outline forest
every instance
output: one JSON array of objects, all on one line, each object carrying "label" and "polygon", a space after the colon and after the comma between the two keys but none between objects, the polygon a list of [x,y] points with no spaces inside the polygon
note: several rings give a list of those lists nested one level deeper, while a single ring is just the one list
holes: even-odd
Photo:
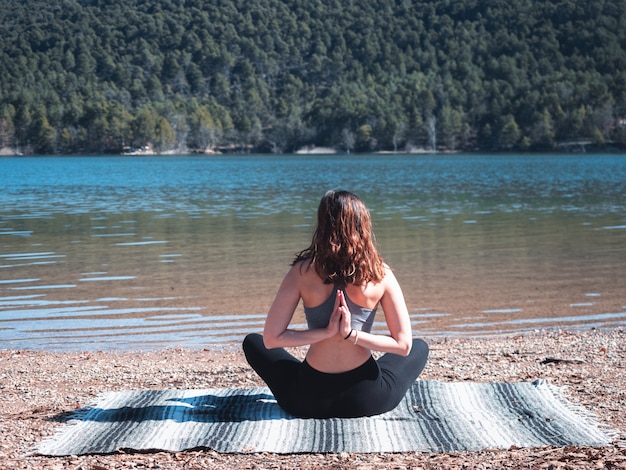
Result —
[{"label": "forest", "polygon": [[626,145],[626,0],[341,0],[0,0],[0,149],[27,154],[117,153],[148,148],[160,153],[219,152],[293,152],[301,148],[328,147],[344,152],[409,151],[544,151],[586,144],[622,148]]}]

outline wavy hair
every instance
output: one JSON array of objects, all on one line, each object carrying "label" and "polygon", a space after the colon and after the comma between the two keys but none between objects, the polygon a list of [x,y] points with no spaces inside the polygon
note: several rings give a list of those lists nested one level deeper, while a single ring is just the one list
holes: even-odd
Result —
[{"label": "wavy hair", "polygon": [[310,260],[316,272],[325,283],[361,285],[368,282],[380,282],[384,276],[384,261],[376,249],[369,211],[361,199],[351,192],[330,190],[324,195],[319,205],[317,226],[310,246],[296,255],[292,265],[303,260]]}]

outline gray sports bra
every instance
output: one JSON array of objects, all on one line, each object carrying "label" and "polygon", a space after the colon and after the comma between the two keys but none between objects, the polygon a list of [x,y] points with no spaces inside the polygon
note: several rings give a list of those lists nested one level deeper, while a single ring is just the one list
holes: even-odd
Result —
[{"label": "gray sports bra", "polygon": [[351,314],[351,327],[361,331],[370,332],[373,324],[376,313],[376,308],[370,309],[360,306],[353,302],[347,295],[345,291],[345,286],[339,286],[334,289],[328,299],[318,306],[310,308],[305,307],[304,312],[309,329],[324,328],[328,325],[333,310],[337,288],[343,291],[347,304]]}]

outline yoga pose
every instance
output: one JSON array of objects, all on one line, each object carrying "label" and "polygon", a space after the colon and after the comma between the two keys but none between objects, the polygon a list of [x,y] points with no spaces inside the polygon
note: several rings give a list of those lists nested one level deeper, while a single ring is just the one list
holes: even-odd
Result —
[{"label": "yoga pose", "polygon": [[[250,365],[266,383],[283,409],[296,416],[317,418],[370,416],[386,412],[396,407],[426,365],[429,347],[422,339],[413,339],[410,320],[402,291],[393,273],[380,256],[375,246],[369,211],[357,196],[347,191],[329,191],[323,196],[318,209],[318,220],[311,245],[297,255],[281,284],[266,318],[263,335],[251,334],[244,339],[243,350]],[[289,328],[295,309],[301,300],[303,304],[308,329]],[[373,334],[371,330],[378,305],[383,310],[389,334]],[[287,353],[284,347],[309,346],[304,362]],[[386,353],[375,361],[372,351]]]}]

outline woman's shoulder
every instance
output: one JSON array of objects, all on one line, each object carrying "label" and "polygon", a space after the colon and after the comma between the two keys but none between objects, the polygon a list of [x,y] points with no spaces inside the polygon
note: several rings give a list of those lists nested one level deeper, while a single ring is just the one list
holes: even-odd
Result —
[{"label": "woman's shoulder", "polygon": [[291,270],[297,272],[301,274],[305,274],[311,271],[314,271],[312,264],[312,260],[307,258],[308,259],[302,259],[294,261],[291,266]]},{"label": "woman's shoulder", "polygon": [[384,266],[384,274],[383,279],[379,282],[386,290],[389,288],[393,288],[398,285],[398,282],[393,271],[391,267],[385,263]]},{"label": "woman's shoulder", "polygon": [[310,259],[296,260],[291,266],[288,276],[298,280],[300,282],[308,282],[312,279],[319,279]]},{"label": "woman's shoulder", "polygon": [[395,277],[393,271],[393,270],[387,263],[383,263],[383,281],[387,279],[394,279]]}]

